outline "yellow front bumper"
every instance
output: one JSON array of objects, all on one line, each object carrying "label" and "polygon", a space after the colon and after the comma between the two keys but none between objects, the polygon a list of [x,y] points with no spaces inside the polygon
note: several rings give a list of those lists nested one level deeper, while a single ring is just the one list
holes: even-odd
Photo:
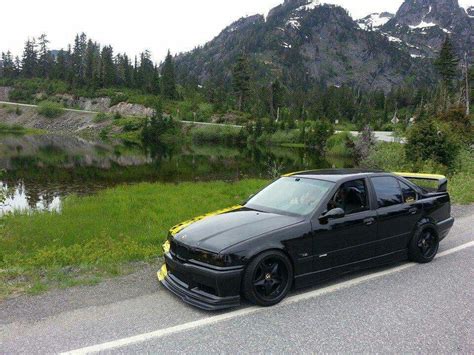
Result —
[{"label": "yellow front bumper", "polygon": [[166,264],[165,263],[157,274],[158,280],[161,282],[165,279],[168,273],[167,266],[166,268]]}]

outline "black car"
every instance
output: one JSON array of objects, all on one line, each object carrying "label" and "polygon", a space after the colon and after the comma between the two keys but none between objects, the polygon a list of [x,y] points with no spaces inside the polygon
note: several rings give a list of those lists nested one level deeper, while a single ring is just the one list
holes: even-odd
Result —
[{"label": "black car", "polygon": [[[454,222],[452,217],[446,177],[436,175],[406,174],[348,170],[321,170],[288,174],[277,180],[252,197],[243,205],[209,214],[181,224],[172,229],[165,245],[165,264],[157,275],[165,287],[188,303],[206,310],[217,310],[240,305],[242,296],[252,303],[263,306],[271,306],[281,301],[293,287],[298,288],[309,286],[336,276],[360,269],[409,259],[421,263],[431,262],[437,253],[440,241],[446,237]],[[437,180],[436,191],[430,191],[413,183],[413,179]]]}]

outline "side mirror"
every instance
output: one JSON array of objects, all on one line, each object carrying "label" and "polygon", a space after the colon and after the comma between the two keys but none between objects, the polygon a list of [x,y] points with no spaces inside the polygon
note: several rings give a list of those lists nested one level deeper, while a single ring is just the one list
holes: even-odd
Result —
[{"label": "side mirror", "polygon": [[330,220],[332,219],[336,219],[343,218],[345,215],[345,211],[341,208],[334,208],[327,212],[322,215],[319,219],[322,224],[326,223]]}]

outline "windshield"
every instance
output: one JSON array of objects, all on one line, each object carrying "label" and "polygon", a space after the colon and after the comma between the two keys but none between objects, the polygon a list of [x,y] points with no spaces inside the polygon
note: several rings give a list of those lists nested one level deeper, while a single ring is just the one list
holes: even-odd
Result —
[{"label": "windshield", "polygon": [[271,184],[248,201],[247,207],[259,210],[274,210],[285,213],[299,215],[306,215],[312,212],[318,205],[327,192],[334,186],[334,183],[326,181],[320,180],[302,178],[288,177],[284,177]]}]

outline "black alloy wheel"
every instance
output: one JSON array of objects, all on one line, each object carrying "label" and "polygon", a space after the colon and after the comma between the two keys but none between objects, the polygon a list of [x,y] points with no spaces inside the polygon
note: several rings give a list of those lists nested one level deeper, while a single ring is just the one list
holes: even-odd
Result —
[{"label": "black alloy wheel", "polygon": [[439,249],[439,239],[437,235],[432,228],[422,228],[417,231],[414,236],[410,243],[409,250],[409,255],[411,260],[420,263],[427,263],[432,261],[435,257]]},{"label": "black alloy wheel", "polygon": [[437,253],[438,247],[437,239],[434,235],[430,230],[426,230],[420,235],[422,236],[418,239],[418,243],[417,245],[423,257],[427,259],[431,258]]},{"label": "black alloy wheel", "polygon": [[243,287],[244,294],[247,299],[253,303],[263,306],[270,306],[279,303],[287,294],[291,287],[293,276],[292,266],[285,254],[277,251],[269,251],[257,256],[248,266],[244,276]]}]

